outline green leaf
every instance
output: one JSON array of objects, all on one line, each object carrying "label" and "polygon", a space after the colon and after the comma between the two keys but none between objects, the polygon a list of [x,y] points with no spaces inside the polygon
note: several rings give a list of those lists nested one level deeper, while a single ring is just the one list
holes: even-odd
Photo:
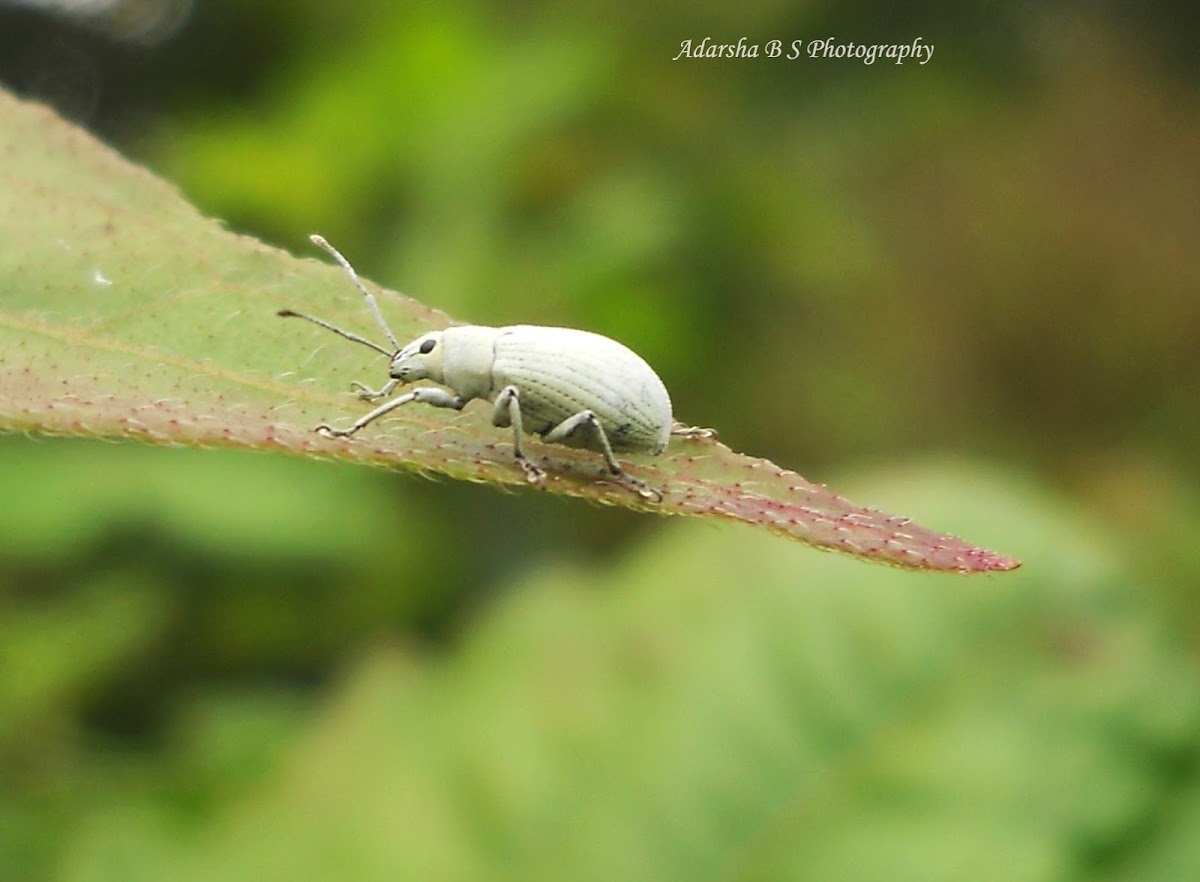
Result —
[{"label": "green leaf", "polygon": [[[135,439],[165,444],[222,445],[414,469],[500,485],[523,485],[506,435],[489,424],[486,403],[475,402],[459,414],[409,407],[352,440],[330,440],[312,432],[316,424],[352,420],[365,406],[346,391],[353,380],[378,385],[385,375],[377,357],[316,327],[281,323],[275,315],[282,306],[307,312],[370,336],[375,329],[359,298],[338,269],[311,259],[298,260],[203,217],[168,185],[124,160],[45,108],[0,94],[0,429]],[[816,546],[910,568],[969,572],[1013,569],[1019,562],[899,518],[861,507],[765,460],[743,456],[712,440],[677,440],[663,457],[627,456],[629,473],[663,492],[662,503],[651,503],[604,477],[599,458],[589,452],[531,444],[531,452],[549,474],[545,490],[663,514],[705,515],[755,524]],[[380,303],[399,338],[454,323],[447,315],[403,296],[382,291]]]}]

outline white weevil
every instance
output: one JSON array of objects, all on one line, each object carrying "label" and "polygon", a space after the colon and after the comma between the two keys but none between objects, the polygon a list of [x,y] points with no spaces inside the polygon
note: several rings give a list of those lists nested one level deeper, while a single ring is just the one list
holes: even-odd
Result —
[{"label": "white weevil", "polygon": [[425,378],[448,388],[420,387],[383,403],[343,430],[320,424],[315,430],[329,437],[348,437],[394,409],[414,401],[460,411],[470,399],[485,399],[493,403],[492,425],[513,428],[514,456],[531,483],[542,483],[546,475],[524,455],[521,443],[522,432],[536,433],[545,441],[602,453],[608,470],[651,500],[661,501],[661,494],[626,473],[615,458],[614,450],[640,451],[657,455],[666,449],[670,436],[714,437],[714,431],[675,424],[669,394],[659,377],[642,358],[615,340],[593,333],[574,329],[523,325],[503,327],[456,326],[424,334],[402,347],[386,323],[376,301],[347,260],[323,238],[314,234],[311,241],[328,252],[340,265],[364,297],[393,351],[315,317],[284,308],[277,315],[303,318],[356,343],[363,344],[390,358],[388,383],[376,391],[358,382],[352,385],[361,399],[371,401],[386,397],[400,385]]}]

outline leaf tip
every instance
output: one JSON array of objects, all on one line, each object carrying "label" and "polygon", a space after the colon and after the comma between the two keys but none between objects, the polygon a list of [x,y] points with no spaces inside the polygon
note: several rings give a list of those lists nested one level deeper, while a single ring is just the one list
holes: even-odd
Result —
[{"label": "leaf tip", "polygon": [[1011,571],[1019,568],[1023,565],[1020,560],[993,552],[985,552],[983,556],[985,560],[985,569],[988,571]]},{"label": "leaf tip", "polygon": [[952,568],[962,573],[980,573],[1003,572],[1015,570],[1022,566],[1022,561],[1013,557],[979,547],[972,547],[958,554],[955,564]]}]

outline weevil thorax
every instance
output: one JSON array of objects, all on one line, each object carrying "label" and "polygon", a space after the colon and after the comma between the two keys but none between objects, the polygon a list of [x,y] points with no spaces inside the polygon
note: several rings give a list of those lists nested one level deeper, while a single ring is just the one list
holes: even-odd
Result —
[{"label": "weevil thorax", "polygon": [[441,383],[455,390],[463,399],[488,398],[497,390],[493,388],[493,371],[496,341],[500,333],[498,329],[484,326],[456,326],[445,330],[443,334],[444,354],[444,371]]},{"label": "weevil thorax", "polygon": [[464,399],[487,397],[491,392],[496,329],[479,326],[459,326],[424,334],[402,348],[392,359],[388,375],[405,383],[425,379],[449,387]]}]

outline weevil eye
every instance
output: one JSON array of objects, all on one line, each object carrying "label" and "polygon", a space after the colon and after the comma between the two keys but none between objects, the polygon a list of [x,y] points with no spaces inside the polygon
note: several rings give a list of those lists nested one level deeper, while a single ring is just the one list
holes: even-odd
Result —
[{"label": "weevil eye", "polygon": [[437,342],[433,339],[426,339],[421,344],[418,351],[422,354],[429,354],[435,347]]}]

